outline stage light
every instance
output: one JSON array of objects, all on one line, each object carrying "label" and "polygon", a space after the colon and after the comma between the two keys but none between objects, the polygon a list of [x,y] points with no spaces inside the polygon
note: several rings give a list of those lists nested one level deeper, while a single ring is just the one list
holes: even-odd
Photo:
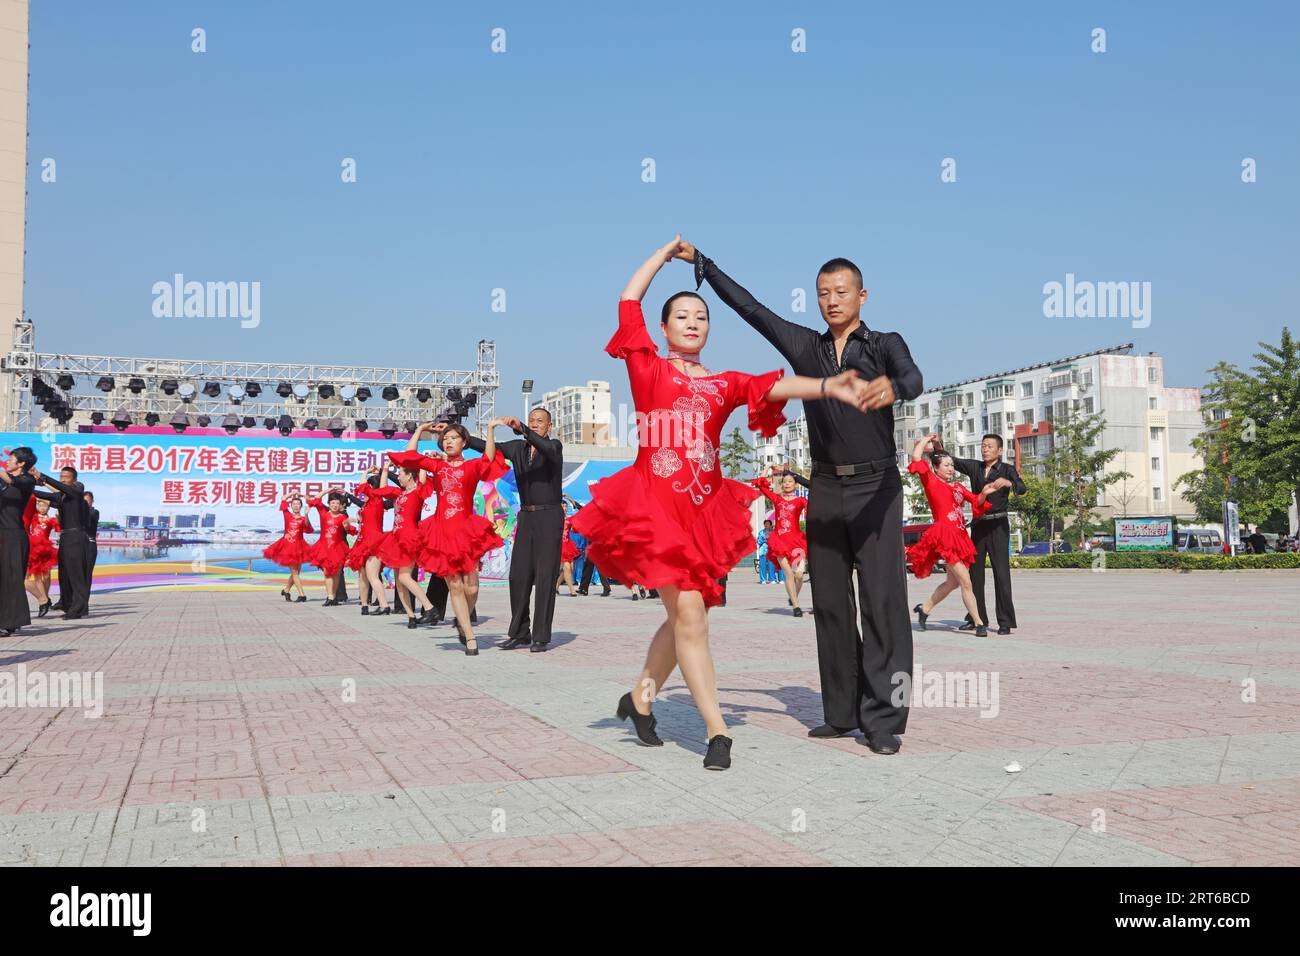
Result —
[{"label": "stage light", "polygon": [[333,397],[335,390],[333,386],[328,384],[320,384],[317,390],[318,394],[321,399],[328,399]]},{"label": "stage light", "polygon": [[219,383],[213,382],[207,382],[203,389],[203,394],[211,398],[218,398],[221,394],[221,387]]},{"label": "stage light", "polygon": [[127,387],[134,394],[139,394],[146,388],[146,384],[142,378],[138,377],[132,377],[128,380]]},{"label": "stage light", "polygon": [[399,390],[394,386],[385,386],[382,391],[382,398],[386,401],[394,401],[398,399],[399,395]]},{"label": "stage light", "polygon": [[240,385],[236,384],[230,386],[227,390],[227,394],[230,401],[236,405],[240,404],[245,395],[244,388]]},{"label": "stage light", "polygon": [[319,425],[318,419],[314,418],[309,418],[304,421],[303,426],[305,430],[313,431],[318,429]]},{"label": "stage light", "polygon": [[56,381],[57,387],[65,391],[73,389],[75,385],[75,380],[73,376],[66,373],[59,375]]},{"label": "stage light", "polygon": [[283,398],[288,398],[293,392],[293,388],[291,384],[287,382],[280,382],[276,389],[276,394]]},{"label": "stage light", "polygon": [[293,394],[299,401],[303,401],[309,396],[309,387],[303,384],[298,384],[293,387]]},{"label": "stage light", "polygon": [[282,435],[287,435],[294,429],[294,423],[292,418],[287,415],[281,415],[278,420],[277,427]]},{"label": "stage light", "polygon": [[145,415],[145,422],[147,426],[152,427],[156,426],[160,422],[160,417],[156,412],[150,411]]},{"label": "stage light", "polygon": [[203,414],[196,419],[196,423],[199,427],[206,428],[211,424],[211,416]]},{"label": "stage light", "polygon": [[266,430],[275,430],[277,423],[275,417],[266,417],[263,421],[263,425]]},{"label": "stage light", "polygon": [[182,433],[189,427],[190,421],[189,416],[183,412],[176,412],[172,417],[170,423],[172,428],[178,433]]},{"label": "stage light", "polygon": [[255,382],[250,382],[245,384],[244,389],[245,393],[248,397],[255,398],[261,394],[262,389],[259,383]]},{"label": "stage light", "polygon": [[356,389],[351,386],[344,386],[339,389],[339,396],[344,403],[350,405],[356,396]]},{"label": "stage light", "polygon": [[354,430],[357,432],[364,432],[368,430],[368,421],[363,419],[357,419],[354,423]]},{"label": "stage light", "polygon": [[179,385],[177,390],[182,400],[187,403],[193,400],[197,390],[194,385],[190,383],[184,383]]},{"label": "stage light", "polygon": [[228,414],[223,419],[222,426],[228,434],[233,435],[238,431],[241,423],[239,417],[233,414]]},{"label": "stage light", "polygon": [[416,399],[421,403],[426,403],[430,401],[432,394],[428,388],[419,388],[416,392]]},{"label": "stage light", "polygon": [[160,387],[164,394],[168,396],[174,395],[177,391],[179,387],[179,383],[174,379],[165,379],[160,382]]},{"label": "stage light", "polygon": [[465,396],[464,402],[467,408],[471,408],[476,407],[478,397],[476,392],[470,392]]},{"label": "stage light", "polygon": [[96,383],[96,387],[103,392],[107,393],[112,391],[115,386],[115,380],[110,376],[101,376]]},{"label": "stage light", "polygon": [[100,411],[96,411],[91,413],[90,419],[93,425],[101,425],[104,420],[104,414]]},{"label": "stage light", "polygon": [[60,425],[66,424],[72,418],[72,410],[67,406],[65,405],[60,407],[55,416]]},{"label": "stage light", "polygon": [[404,430],[408,433],[414,433],[418,427],[418,423],[412,420],[408,420],[404,422]]},{"label": "stage light", "polygon": [[131,415],[124,409],[120,409],[112,415],[111,423],[118,431],[122,431],[131,425],[133,421]]},{"label": "stage light", "polygon": [[363,403],[368,401],[372,396],[371,390],[367,387],[363,386],[356,390],[356,399]]},{"label": "stage light", "polygon": [[245,429],[253,429],[256,425],[256,419],[252,416],[244,416],[242,420],[242,424]]},{"label": "stage light", "polygon": [[447,400],[453,403],[461,402],[462,398],[462,393],[459,387],[454,387],[447,389],[446,396]]},{"label": "stage light", "polygon": [[397,430],[397,423],[391,419],[385,419],[381,424],[379,429],[381,434],[384,438],[392,438]]},{"label": "stage light", "polygon": [[341,436],[346,427],[344,421],[340,418],[336,417],[329,420],[326,427],[333,437],[337,438]]}]

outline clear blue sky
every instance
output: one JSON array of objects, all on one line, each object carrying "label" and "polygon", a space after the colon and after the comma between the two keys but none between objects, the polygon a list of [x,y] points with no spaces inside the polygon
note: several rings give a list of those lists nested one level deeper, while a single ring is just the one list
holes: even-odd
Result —
[{"label": "clear blue sky", "polygon": [[[1248,361],[1258,339],[1276,340],[1283,323],[1300,332],[1296,226],[1300,219],[1300,128],[1296,123],[1300,22],[1296,4],[964,3],[395,3],[36,0],[32,5],[26,309],[44,351],[471,368],[478,338],[497,340],[505,410],[518,410],[518,379],[534,377],[540,389],[606,377],[626,401],[625,371],[602,353],[624,281],[650,250],[680,231],[779,312],[789,315],[792,288],[812,288],[818,264],[836,254],[858,261],[872,295],[863,316],[871,327],[903,331],[930,385],[1123,342],[1166,355],[1167,384],[1198,386],[1216,360]],[[1044,319],[1041,286],[1070,272],[1083,279],[1153,282],[1152,325],[1135,330],[1123,319]],[[179,271],[189,279],[262,282],[262,322],[153,318],[151,285]],[[714,367],[761,371],[781,364],[773,350],[719,304],[706,360]],[[692,284],[688,266],[674,262],[650,291],[649,306]],[[1240,182],[1241,158],[1257,159],[1259,182]],[[491,28],[507,30],[507,54],[489,52]],[[1090,53],[1090,30],[1106,28],[1108,53]],[[342,158],[357,159],[359,183],[340,182]],[[208,53],[191,53],[190,30],[206,29]],[[42,158],[57,160],[58,183],[40,182]],[[939,182],[943,158],[957,159],[957,183]],[[492,288],[507,289],[508,312],[490,311]],[[806,29],[808,53],[790,52],[793,28]],[[657,160],[657,183],[641,182],[642,158]],[[821,326],[812,295],[803,322]]]}]

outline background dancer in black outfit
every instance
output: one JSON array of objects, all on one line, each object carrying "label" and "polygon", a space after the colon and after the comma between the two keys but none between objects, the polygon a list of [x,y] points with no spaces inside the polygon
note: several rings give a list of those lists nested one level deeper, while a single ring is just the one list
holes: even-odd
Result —
[{"label": "background dancer in black outfit", "polygon": [[85,490],[74,468],[67,467],[60,470],[60,479],[56,480],[33,469],[32,473],[38,483],[48,486],[53,491],[35,490],[34,495],[49,501],[59,510],[60,529],[58,579],[61,597],[53,609],[63,610],[65,619],[71,620],[88,617],[89,586],[91,551],[86,527],[89,509],[85,499]]},{"label": "background dancer in black outfit", "polygon": [[[976,551],[976,557],[969,570],[980,617],[986,624],[990,621],[985,602],[985,555],[993,568],[998,634],[1008,636],[1017,625],[1013,600],[1009,558],[1010,529],[1007,510],[1009,494],[1024,495],[1026,488],[1016,468],[1002,459],[1003,439],[997,434],[985,434],[981,444],[982,460],[954,458],[953,462],[958,471],[970,479],[972,490],[978,494],[988,487],[992,489],[985,497],[990,506],[989,512],[972,521],[970,532]],[[962,630],[975,629],[975,625],[968,614]]]},{"label": "background dancer in black outfit", "polygon": [[93,589],[93,575],[97,560],[97,537],[100,513],[94,505],[94,496],[92,492],[87,491],[84,496],[87,509],[86,531],[88,540],[88,547],[89,559],[87,577],[87,594]]},{"label": "background dancer in black outfit", "polygon": [[35,487],[35,479],[30,473],[36,462],[36,456],[30,447],[22,446],[11,451],[0,474],[0,636],[10,636],[15,630],[32,623],[24,584],[27,573],[30,542],[24,520],[27,505]]}]

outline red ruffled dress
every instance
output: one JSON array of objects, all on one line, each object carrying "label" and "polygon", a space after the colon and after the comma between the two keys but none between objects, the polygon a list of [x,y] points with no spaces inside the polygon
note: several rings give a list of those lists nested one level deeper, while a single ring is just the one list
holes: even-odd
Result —
[{"label": "red ruffled dress", "polygon": [[929,463],[922,461],[912,461],[907,469],[920,477],[935,521],[915,544],[907,548],[907,558],[917,579],[929,576],[936,562],[941,558],[948,564],[961,563],[968,566],[975,560],[976,552],[972,541],[967,531],[962,509],[964,502],[971,502],[973,516],[978,517],[987,512],[990,506],[959,481],[945,482],[934,473]]},{"label": "red ruffled dress", "polygon": [[722,430],[733,409],[748,406],[750,428],[770,437],[784,420],[783,403],[764,399],[783,371],[754,376],[732,370],[693,379],[661,357],[648,333],[639,302],[624,300],[619,303],[619,329],[606,346],[606,353],[626,361],[639,424],[640,444],[636,463],[592,485],[592,500],[572,520],[572,529],[588,539],[587,555],[605,575],[651,588],[670,586],[702,593],[707,607],[721,602],[720,578],[729,573],[743,556],[755,550],[749,507],[759,493],[749,485],[722,477],[718,451]]},{"label": "red ruffled dress", "polygon": [[[414,566],[418,561],[424,540],[420,525],[420,516],[426,500],[433,493],[433,483],[427,479],[400,491],[394,501],[394,520],[392,529],[381,542],[376,553],[385,566],[395,569]],[[389,454],[396,464],[405,466],[400,455]]]},{"label": "red ruffled dress", "polygon": [[[28,576],[40,575],[54,568],[58,562],[58,550],[50,539],[50,533],[60,531],[60,525],[56,515],[34,513],[28,523],[29,544]],[[37,498],[33,497],[29,501],[35,502]]]},{"label": "red ruffled dress", "polygon": [[768,536],[768,557],[774,565],[780,557],[785,557],[792,565],[807,558],[807,540],[800,526],[800,518],[807,509],[808,499],[802,497],[786,498],[774,493],[767,478],[758,478],[752,482],[773,505],[775,513],[774,529]]},{"label": "red ruffled dress", "polygon": [[573,562],[577,560],[580,555],[580,551],[570,538],[570,531],[572,519],[567,517],[564,522],[562,543],[561,558],[562,563]]},{"label": "red ruffled dress", "polygon": [[349,551],[345,562],[346,566],[356,571],[361,571],[370,557],[377,554],[386,536],[383,526],[386,499],[399,498],[400,490],[390,485],[373,487],[368,481],[359,484],[354,493],[356,497],[363,499],[364,503],[360,510],[360,533]]},{"label": "red ruffled dress", "polygon": [[492,459],[481,457],[470,460],[445,461],[422,456],[419,465],[430,473],[430,481],[438,497],[436,513],[422,525],[425,531],[424,546],[419,559],[421,566],[431,574],[442,577],[477,571],[482,555],[505,546],[491,521],[473,511],[474,493],[480,481],[493,481],[507,473],[509,466],[502,452],[498,450]]},{"label": "red ruffled dress", "polygon": [[309,506],[316,508],[321,524],[320,536],[308,551],[307,562],[321,569],[326,577],[333,577],[342,569],[349,553],[349,548],[345,536],[345,531],[351,530],[346,512],[333,513],[319,498],[313,498],[308,501]]},{"label": "red ruffled dress", "polygon": [[264,557],[284,567],[290,567],[307,563],[310,547],[305,543],[304,535],[315,532],[306,513],[294,514],[289,508],[288,500],[281,502],[280,507],[284,523],[284,535],[262,552]]}]

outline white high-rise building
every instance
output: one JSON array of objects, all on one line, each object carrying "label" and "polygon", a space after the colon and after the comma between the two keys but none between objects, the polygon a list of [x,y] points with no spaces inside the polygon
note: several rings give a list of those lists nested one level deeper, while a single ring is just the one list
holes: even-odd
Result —
[{"label": "white high-rise building", "polygon": [[770,465],[787,463],[795,470],[806,473],[811,465],[806,418],[802,415],[798,418],[787,422],[779,427],[775,436],[767,438],[758,435],[754,436],[757,470],[761,471]]},{"label": "white high-rise building", "polygon": [[550,411],[553,421],[552,434],[566,445],[590,445],[606,447],[613,446],[617,439],[612,428],[610,382],[590,379],[584,386],[566,386],[544,394],[537,404],[545,407]]},{"label": "white high-rise building", "polygon": [[929,389],[914,400],[895,405],[895,433],[900,469],[906,469],[915,440],[930,431],[941,435],[945,446],[961,457],[979,459],[982,436],[990,432],[1004,437],[1004,458],[1025,472],[1031,459],[1045,457],[1052,448],[1052,421],[1069,413],[1099,414],[1106,420],[1099,444],[1104,449],[1120,449],[1107,471],[1129,473],[1134,477],[1103,490],[1099,515],[1171,515],[1194,518],[1194,507],[1174,491],[1174,482],[1183,474],[1203,466],[1190,442],[1204,429],[1198,388],[1167,386],[1162,359],[1158,354],[1134,355],[1131,343]]}]

